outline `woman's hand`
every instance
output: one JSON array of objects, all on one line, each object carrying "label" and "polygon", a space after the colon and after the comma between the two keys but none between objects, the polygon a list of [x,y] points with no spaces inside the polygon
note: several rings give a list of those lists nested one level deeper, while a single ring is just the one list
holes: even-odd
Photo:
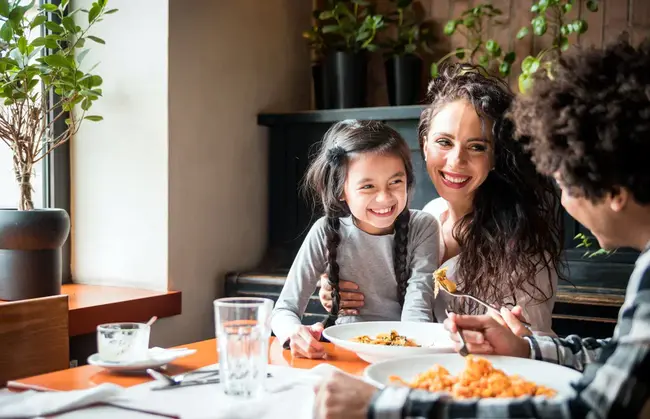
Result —
[{"label": "woman's hand", "polygon": [[[356,283],[349,281],[339,281],[340,296],[341,296],[339,315],[359,315],[359,310],[358,309],[364,306],[364,295],[358,291],[359,287]],[[329,283],[327,274],[321,275],[319,295],[320,302],[327,311],[331,313],[332,305],[332,288]]]},{"label": "woman's hand", "polygon": [[510,328],[498,322],[490,315],[457,315],[451,312],[444,323],[444,327],[450,332],[451,339],[456,343],[456,350],[460,349],[461,345],[457,332],[460,327],[466,342],[469,352],[475,354],[492,354],[513,356],[527,358],[530,354],[530,349],[529,344],[526,339],[516,335]]},{"label": "woman's hand", "polygon": [[311,326],[306,326],[302,325],[297,327],[295,332],[290,335],[290,347],[292,356],[308,358],[325,358],[325,347],[319,340],[321,336],[323,329],[322,323],[316,323]]},{"label": "woman's hand", "polygon": [[334,371],[318,386],[315,405],[316,417],[322,419],[361,419],[367,417],[370,403],[373,396],[378,390],[376,387],[348,374],[338,371]]}]

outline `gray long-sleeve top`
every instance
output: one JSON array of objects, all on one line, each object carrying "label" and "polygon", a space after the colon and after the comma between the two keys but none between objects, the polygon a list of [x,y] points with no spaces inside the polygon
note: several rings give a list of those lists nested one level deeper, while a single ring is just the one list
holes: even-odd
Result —
[{"label": "gray long-sleeve top", "polygon": [[[439,257],[439,229],[437,220],[431,215],[417,210],[410,210],[407,261],[410,273],[403,308],[399,304],[393,260],[394,250],[394,234],[371,235],[358,228],[349,217],[341,219],[339,232],[341,239],[338,249],[339,276],[341,280],[354,281],[365,296],[364,305],[357,316],[339,316],[336,324],[369,321],[412,321],[428,322],[433,321],[433,284],[432,273],[437,268]],[[326,267],[325,217],[315,222],[304,241],[293,263],[282,291],[273,311],[271,323],[273,331],[281,342],[285,342],[296,327],[301,324],[300,319],[304,312],[310,297],[318,285],[320,278]]]}]

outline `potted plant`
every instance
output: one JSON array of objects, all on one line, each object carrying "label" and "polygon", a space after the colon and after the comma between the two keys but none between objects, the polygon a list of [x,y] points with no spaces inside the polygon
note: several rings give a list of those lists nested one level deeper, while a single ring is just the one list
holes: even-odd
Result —
[{"label": "potted plant", "polygon": [[[77,132],[82,121],[100,121],[102,116],[86,114],[92,105],[101,95],[102,77],[81,70],[80,65],[89,50],[85,48],[87,41],[103,44],[104,40],[88,34],[88,30],[107,15],[118,10],[106,10],[106,0],[97,0],[89,10],[75,10],[69,13],[64,12],[70,0],[61,0],[60,5],[43,3],[35,14],[27,13],[34,8],[34,1],[26,5],[17,0],[12,1],[2,0],[0,4],[0,97],[2,109],[0,113],[0,140],[12,150],[14,174],[19,185],[18,208],[0,210],[0,299],[13,300],[59,294],[61,285],[61,248],[69,233],[71,223],[64,209],[34,209],[32,198],[33,167],[59,146],[67,141]],[[37,37],[43,25],[48,33]],[[54,130],[55,124],[64,126],[59,131]],[[83,19],[85,28],[78,25]]]},{"label": "potted plant", "polygon": [[[522,39],[532,32],[536,36],[551,35],[553,44],[548,48],[542,50],[534,56],[528,56],[523,59],[521,66],[522,71],[518,78],[518,86],[521,93],[525,93],[530,90],[533,80],[533,74],[542,68],[550,78],[552,76],[552,65],[570,45],[568,36],[573,33],[584,34],[588,29],[587,22],[581,19],[572,20],[567,17],[574,5],[574,0],[540,0],[531,6],[531,11],[534,15],[529,26],[522,27],[516,35],[517,39]],[[592,12],[598,11],[598,0],[587,0],[586,9]]]},{"label": "potted plant", "polygon": [[420,2],[411,0],[390,0],[396,6],[388,15],[385,21],[394,26],[394,37],[390,37],[385,44],[387,56],[385,67],[389,102],[391,106],[412,105],[418,103],[420,97],[423,61],[419,54],[423,52],[432,54],[431,46],[434,41],[432,29],[432,21],[424,19],[425,12]]},{"label": "potted plant", "polygon": [[327,100],[327,86],[324,74],[323,64],[324,58],[324,52],[326,45],[325,33],[323,34],[322,22],[319,18],[321,11],[317,9],[313,11],[313,26],[308,30],[303,32],[303,38],[306,39],[311,51],[312,57],[312,64],[311,64],[314,95],[314,103],[316,109],[328,109],[330,106]]},{"label": "potted plant", "polygon": [[373,4],[365,0],[328,0],[326,9],[320,13],[319,18],[322,22],[322,32],[325,36],[324,57],[324,63],[325,77],[330,107],[335,108],[365,107],[366,100],[367,60],[366,52],[377,51],[379,47],[375,42],[377,33],[384,28],[383,16],[375,13]]},{"label": "potted plant", "polygon": [[466,47],[460,47],[445,55],[431,66],[431,75],[434,79],[438,74],[439,68],[442,63],[455,56],[458,60],[483,67],[484,69],[493,73],[497,73],[502,77],[507,77],[510,73],[512,64],[516,57],[514,52],[505,52],[497,41],[490,39],[484,40],[484,32],[489,24],[498,25],[504,23],[496,19],[502,15],[502,11],[489,3],[482,3],[463,11],[459,17],[448,21],[444,28],[444,34],[450,36],[459,32],[466,40]]}]

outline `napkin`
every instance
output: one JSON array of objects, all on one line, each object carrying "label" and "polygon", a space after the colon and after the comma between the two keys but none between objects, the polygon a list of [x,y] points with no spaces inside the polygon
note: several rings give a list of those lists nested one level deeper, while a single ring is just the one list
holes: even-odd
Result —
[{"label": "napkin", "polygon": [[[125,389],[118,399],[112,400],[110,405],[168,416],[177,416],[186,419],[201,419],[205,418],[222,419],[238,419],[251,418],[270,419],[283,418],[310,419],[314,417],[313,413],[315,397],[314,388],[328,373],[337,368],[327,364],[321,364],[310,370],[295,369],[290,367],[269,365],[268,370],[272,375],[265,383],[266,392],[254,398],[241,398],[224,395],[221,383],[155,391],[150,389],[161,383],[148,383]],[[91,414],[92,408],[78,413]],[[215,365],[205,368],[215,368]]]},{"label": "napkin", "polygon": [[95,387],[83,390],[44,392],[29,390],[22,392],[4,392],[0,393],[0,419],[11,418],[29,418],[50,415],[79,408],[101,402],[107,402],[121,393],[125,389],[120,386],[109,383],[105,383]]}]

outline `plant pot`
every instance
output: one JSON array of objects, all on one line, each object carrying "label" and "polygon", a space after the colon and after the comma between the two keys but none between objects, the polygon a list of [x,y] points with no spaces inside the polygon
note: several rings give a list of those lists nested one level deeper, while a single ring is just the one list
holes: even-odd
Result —
[{"label": "plant pot", "polygon": [[12,209],[0,209],[0,299],[7,300],[15,300],[33,298],[60,294],[62,278],[62,247],[70,232],[70,219],[66,211],[61,209],[39,209],[27,211],[23,211]]},{"label": "plant pot", "polygon": [[315,109],[321,110],[330,108],[329,103],[327,84],[325,77],[324,65],[318,61],[317,63],[312,64],[312,77],[314,92],[314,101]]},{"label": "plant pot", "polygon": [[326,88],[328,93],[326,105],[331,109],[356,108],[365,106],[366,102],[367,60],[365,53],[357,53],[338,51],[333,51],[328,54],[325,59],[325,73]]},{"label": "plant pot", "polygon": [[386,60],[385,65],[389,102],[391,106],[401,106],[418,104],[420,99],[422,68],[422,61],[418,56],[411,54],[403,55],[393,56]]}]

